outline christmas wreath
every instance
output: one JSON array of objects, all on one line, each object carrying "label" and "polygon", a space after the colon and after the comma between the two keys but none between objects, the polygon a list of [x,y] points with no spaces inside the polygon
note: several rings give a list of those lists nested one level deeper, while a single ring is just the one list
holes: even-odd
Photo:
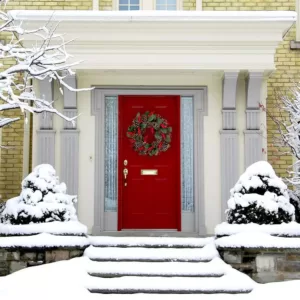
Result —
[{"label": "christmas wreath", "polygon": [[157,156],[162,152],[166,151],[170,148],[172,127],[168,126],[167,120],[163,118],[159,115],[152,112],[147,111],[143,114],[137,113],[136,117],[133,119],[132,124],[128,128],[127,132],[127,136],[132,144],[133,149],[141,155]]}]

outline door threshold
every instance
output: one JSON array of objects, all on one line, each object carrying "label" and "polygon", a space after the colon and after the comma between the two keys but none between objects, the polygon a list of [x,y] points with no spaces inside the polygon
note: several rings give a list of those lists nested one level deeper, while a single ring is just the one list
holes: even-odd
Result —
[{"label": "door threshold", "polygon": [[131,237],[129,236],[138,237],[201,237],[195,232],[181,232],[174,230],[145,230],[124,230],[120,231],[105,231],[98,234],[96,235],[98,236],[102,236]]}]

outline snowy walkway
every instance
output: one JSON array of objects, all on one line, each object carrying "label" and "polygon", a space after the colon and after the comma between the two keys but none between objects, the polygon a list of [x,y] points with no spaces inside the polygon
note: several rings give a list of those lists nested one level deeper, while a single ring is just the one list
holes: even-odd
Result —
[{"label": "snowy walkway", "polygon": [[110,294],[132,294],[136,293],[153,294],[208,294],[223,293],[234,294],[251,292],[255,284],[249,277],[235,270],[221,260],[211,238],[147,238],[91,237],[92,246],[86,249],[85,256],[90,259],[87,269],[89,276],[85,286],[93,293]]}]

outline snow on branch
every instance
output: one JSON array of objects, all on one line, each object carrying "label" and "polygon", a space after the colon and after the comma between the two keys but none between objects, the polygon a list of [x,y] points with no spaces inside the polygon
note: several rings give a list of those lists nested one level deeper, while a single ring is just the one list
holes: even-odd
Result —
[{"label": "snow on branch", "polygon": [[274,108],[276,113],[269,110],[266,110],[268,117],[275,123],[277,130],[277,134],[274,135],[274,146],[279,147],[284,150],[280,152],[278,149],[278,155],[291,155],[294,159],[294,163],[291,167],[291,170],[287,172],[289,172],[290,176],[287,180],[289,183],[296,187],[299,192],[300,184],[300,84],[298,83],[288,90],[284,92],[280,91],[276,91],[276,102]]},{"label": "snow on branch", "polygon": [[[53,99],[48,101],[37,96],[34,91],[32,84],[32,80],[46,80],[58,82],[62,93],[62,86],[74,92],[87,90],[91,89],[76,89],[68,85],[65,80],[66,77],[75,73],[70,69],[81,62],[70,63],[68,60],[71,56],[67,53],[66,46],[69,42],[65,42],[63,34],[56,34],[58,23],[54,26],[49,26],[49,23],[42,27],[37,28],[33,30],[26,30],[23,26],[22,22],[18,22],[14,20],[13,16],[3,10],[7,1],[0,1],[2,8],[0,12],[0,36],[5,38],[5,42],[0,40],[0,99],[4,103],[0,105],[0,112],[6,110],[19,108],[21,112],[40,113],[46,112],[55,114],[67,121],[74,123],[77,117],[70,118],[59,112],[53,105]],[[36,43],[29,48],[24,45],[23,40],[26,35],[34,36]],[[0,118],[0,128],[21,119],[19,118]],[[5,61],[13,62],[9,67],[5,68]]]}]

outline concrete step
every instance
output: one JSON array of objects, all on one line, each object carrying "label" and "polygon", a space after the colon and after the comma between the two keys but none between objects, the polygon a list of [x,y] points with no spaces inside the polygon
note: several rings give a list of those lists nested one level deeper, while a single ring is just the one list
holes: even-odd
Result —
[{"label": "concrete step", "polygon": [[215,278],[176,277],[138,277],[128,276],[117,278],[101,278],[91,277],[86,287],[91,293],[112,294],[133,294],[137,293],[154,294],[206,294],[225,293],[229,294],[248,293],[252,291],[254,284],[250,278],[243,274],[238,274],[242,276],[225,275],[221,277]]},{"label": "concrete step", "polygon": [[220,277],[224,275],[228,267],[220,258],[216,258],[209,262],[205,263],[201,262],[194,263],[174,262],[95,262],[91,262],[87,271],[90,275],[98,277],[107,278],[130,276],[160,277]]},{"label": "concrete step", "polygon": [[209,244],[201,248],[190,249],[162,248],[148,248],[132,247],[128,248],[110,247],[101,248],[97,247],[91,246],[85,250],[85,256],[89,257],[92,261],[126,261],[149,262],[166,262],[170,261],[185,262],[207,262],[212,260],[213,258],[218,257],[218,253],[213,244]]},{"label": "concrete step", "polygon": [[208,244],[212,242],[214,238],[185,238],[163,237],[114,237],[96,236],[92,236],[89,238],[92,245],[96,247],[119,247],[123,248],[132,247],[157,248],[201,248]]}]

